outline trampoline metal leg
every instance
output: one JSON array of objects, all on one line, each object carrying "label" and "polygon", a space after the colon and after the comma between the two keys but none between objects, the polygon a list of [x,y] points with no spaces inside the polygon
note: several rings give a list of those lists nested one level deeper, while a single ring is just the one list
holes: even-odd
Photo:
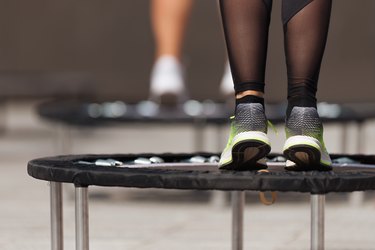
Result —
[{"label": "trampoline metal leg", "polygon": [[325,199],[325,195],[311,195],[311,250],[324,250],[324,213]]},{"label": "trampoline metal leg", "polygon": [[58,154],[67,154],[71,153],[72,146],[71,131],[70,127],[65,125],[58,125],[57,128],[56,135],[57,133],[57,150]]},{"label": "trampoline metal leg", "polygon": [[51,249],[54,250],[63,250],[63,212],[62,189],[62,184],[57,182],[50,182],[50,203],[51,215],[50,213],[51,219]]},{"label": "trampoline metal leg", "polygon": [[245,197],[245,192],[243,191],[232,191],[232,245],[232,250],[242,250],[243,248],[243,224]]},{"label": "trampoline metal leg", "polygon": [[202,119],[202,120],[200,119],[195,121],[194,132],[195,136],[194,140],[194,144],[195,150],[199,152],[204,150],[204,130],[206,123],[206,121]]},{"label": "trampoline metal leg", "polygon": [[[225,207],[226,205],[227,192],[219,191],[215,190],[210,192],[212,193],[210,202],[213,208],[217,209],[221,209]],[[216,137],[217,141],[216,142],[217,146],[216,151],[219,152],[222,150],[222,130],[221,125],[217,125],[216,130]]]},{"label": "trampoline metal leg", "polygon": [[86,187],[76,187],[75,190],[75,215],[76,223],[75,221],[76,231],[76,250],[88,250],[89,248],[89,235],[88,212],[88,188]]},{"label": "trampoline metal leg", "polygon": [[354,192],[350,194],[349,195],[349,202],[352,207],[361,207],[359,206],[363,205],[365,199],[364,198],[365,193],[362,191],[356,191],[358,192]]},{"label": "trampoline metal leg", "polygon": [[[365,135],[364,125],[363,122],[358,122],[357,125],[357,137],[356,135],[357,141],[357,149],[355,153],[358,154],[362,154],[366,151],[363,149],[365,149],[364,145],[366,145],[366,139],[367,139]],[[364,204],[365,198],[365,193],[363,192],[352,192],[349,196],[349,202],[352,207],[358,207]]]}]

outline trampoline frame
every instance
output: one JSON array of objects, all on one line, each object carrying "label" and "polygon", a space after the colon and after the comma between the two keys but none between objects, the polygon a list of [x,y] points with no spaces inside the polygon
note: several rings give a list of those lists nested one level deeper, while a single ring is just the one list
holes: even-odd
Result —
[{"label": "trampoline frame", "polygon": [[[75,186],[75,231],[76,250],[89,250],[89,210],[88,187]],[[50,181],[50,198],[51,220],[51,250],[64,250],[64,245],[63,240],[64,236],[63,231],[63,204],[62,183]],[[311,194],[311,250],[324,250],[324,218],[325,196],[324,194]],[[232,250],[243,250],[243,224],[245,200],[245,191],[241,190],[242,191],[231,191],[232,203]]]}]

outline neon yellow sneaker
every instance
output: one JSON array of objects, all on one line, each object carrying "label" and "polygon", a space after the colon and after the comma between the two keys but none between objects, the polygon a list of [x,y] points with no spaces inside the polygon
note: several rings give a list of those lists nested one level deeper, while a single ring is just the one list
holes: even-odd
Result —
[{"label": "neon yellow sneaker", "polygon": [[264,111],[263,105],[258,103],[250,103],[246,104],[238,104],[235,117],[231,117],[231,130],[227,145],[223,151],[219,163],[219,169],[240,170],[255,170],[267,167],[262,160],[270,151],[271,149],[269,140],[267,136],[267,120]]},{"label": "neon yellow sneaker", "polygon": [[289,117],[286,121],[286,125],[285,130],[287,139],[285,143],[283,151],[286,158],[288,159],[286,169],[291,170],[331,170],[332,163],[329,155],[326,149],[323,138],[323,127],[316,108],[312,107],[294,107]]}]

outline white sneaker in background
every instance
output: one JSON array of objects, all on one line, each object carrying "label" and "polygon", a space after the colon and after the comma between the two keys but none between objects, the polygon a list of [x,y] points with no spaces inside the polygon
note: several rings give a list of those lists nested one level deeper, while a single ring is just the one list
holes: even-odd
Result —
[{"label": "white sneaker in background", "polygon": [[234,86],[231,72],[229,64],[229,62],[226,62],[226,63],[223,76],[221,82],[220,87],[220,91],[222,95],[226,97],[234,95]]},{"label": "white sneaker in background", "polygon": [[156,60],[151,73],[150,86],[150,99],[154,100],[162,104],[175,104],[181,100],[181,97],[185,95],[184,71],[182,66],[178,59],[172,56],[163,56]]}]

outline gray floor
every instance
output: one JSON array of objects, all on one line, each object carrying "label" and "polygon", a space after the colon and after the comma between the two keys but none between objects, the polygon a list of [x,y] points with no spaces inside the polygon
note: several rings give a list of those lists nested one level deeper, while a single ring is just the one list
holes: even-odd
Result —
[{"label": "gray floor", "polygon": [[[100,188],[96,187],[90,189],[90,249],[137,249],[141,250],[152,249],[230,249],[230,241],[231,211],[229,205],[211,205],[211,193],[206,192],[174,191]],[[60,150],[56,141],[56,128],[40,121],[25,107],[12,107],[11,117],[7,122],[8,128],[0,138],[0,195],[1,199],[0,214],[0,249],[10,250],[29,249],[50,249],[49,214],[49,190],[48,183],[31,179],[26,172],[26,164],[28,160],[42,156],[57,154]],[[304,194],[280,194],[277,203],[271,206],[263,206],[258,200],[256,193],[248,193],[245,214],[245,249],[274,250],[286,249],[293,250],[309,249],[310,221],[309,196]],[[326,249],[337,250],[341,249],[364,250],[375,249],[375,199],[373,193],[368,192],[363,204],[355,207],[349,204],[347,195],[328,195],[326,207]],[[143,138],[142,128],[118,128],[88,132],[73,131],[73,146],[69,149],[75,152],[138,152],[150,138]],[[65,243],[66,249],[74,249],[74,213],[73,190],[71,186],[64,186]],[[188,139],[192,134],[187,127],[169,129],[169,135],[158,134],[156,138],[162,136],[165,142],[158,150],[165,151],[169,148],[168,143],[173,141],[178,136]],[[179,151],[190,150],[194,144],[187,139],[186,144],[174,149]],[[129,142],[139,141],[133,150],[127,148]],[[156,136],[148,130],[146,135],[150,137]],[[207,137],[216,133],[208,130]],[[147,145],[147,151],[152,150],[152,145]],[[211,149],[215,149],[215,143],[211,142]],[[117,141],[118,137],[127,139]]]}]

